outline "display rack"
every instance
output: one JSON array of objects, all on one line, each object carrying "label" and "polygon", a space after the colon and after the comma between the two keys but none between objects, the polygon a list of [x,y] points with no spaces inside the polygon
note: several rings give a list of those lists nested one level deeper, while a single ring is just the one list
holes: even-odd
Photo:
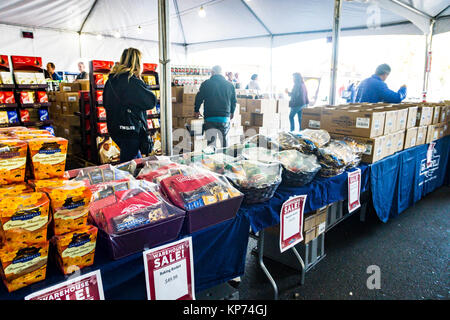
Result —
[{"label": "display rack", "polygon": [[74,114],[80,117],[81,144],[83,152],[83,158],[88,161],[93,161],[93,155],[95,151],[94,148],[95,147],[92,143],[91,128],[91,116],[90,91],[80,91],[79,108],[79,112],[75,112]]},{"label": "display rack", "polygon": [[[17,107],[18,107],[17,101],[15,95],[14,89],[15,87],[14,83],[3,83],[0,80],[0,93],[1,97],[0,104],[0,110],[6,112],[6,116],[7,122],[0,123],[0,127],[6,127],[16,125],[19,123],[19,115]],[[7,55],[0,55],[0,71],[3,77],[5,77],[4,81],[12,82],[12,77],[11,70],[9,66],[9,59]],[[12,111],[12,119],[9,118]],[[5,96],[8,95],[8,98]]]},{"label": "display rack", "polygon": [[[158,65],[151,63],[144,63],[143,68],[142,77],[144,81],[153,92],[157,98],[157,102],[155,108],[148,110],[147,117],[148,126],[150,135],[155,141],[156,135],[160,134],[161,125],[160,114],[160,89],[159,76],[156,70]],[[159,155],[161,154],[161,150],[156,150],[155,154]]]},{"label": "display rack", "polygon": [[204,66],[185,66],[181,65],[179,66],[172,66],[171,68],[172,82],[172,86],[196,85],[200,85],[204,81],[208,79],[211,75],[211,68]]},{"label": "display rack", "polygon": [[[48,100],[48,84],[44,77],[44,72],[42,66],[42,57],[18,56],[11,56],[11,63],[13,72],[14,86],[14,94],[17,107],[17,113],[20,124],[24,126],[43,127],[52,125],[53,121],[49,117],[49,109],[50,104]],[[22,112],[25,110],[29,111],[31,109],[44,110],[47,116],[42,116],[38,113],[39,120],[35,121],[31,120],[25,120],[28,118],[22,116]],[[21,83],[18,78],[19,73],[22,72],[35,75],[36,79],[39,74],[41,79],[37,79],[36,82],[32,81],[31,83]],[[20,97],[22,92],[28,92],[32,92],[35,102],[22,102]],[[38,99],[38,92],[44,92],[47,97],[42,103]],[[45,81],[45,83],[39,82],[41,81]]]}]

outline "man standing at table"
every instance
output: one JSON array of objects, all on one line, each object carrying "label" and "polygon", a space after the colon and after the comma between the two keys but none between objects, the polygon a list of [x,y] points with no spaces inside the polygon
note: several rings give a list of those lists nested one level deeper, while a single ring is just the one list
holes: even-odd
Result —
[{"label": "man standing at table", "polygon": [[230,128],[230,121],[233,117],[237,102],[235,89],[232,83],[228,82],[222,74],[222,69],[219,65],[212,68],[212,77],[202,83],[195,99],[195,118],[199,118],[200,114],[199,110],[203,102],[204,105],[204,121],[203,129],[206,133],[206,137],[208,145],[215,145],[216,139],[216,135],[218,135],[221,142],[222,148],[227,147],[227,135]]},{"label": "man standing at table", "polygon": [[405,84],[396,92],[389,89],[385,82],[391,71],[390,66],[386,64],[382,64],[377,67],[375,74],[368,78],[362,81],[358,88],[358,89],[355,101],[360,102],[376,103],[380,102],[393,103],[400,103],[406,96],[407,89]]}]

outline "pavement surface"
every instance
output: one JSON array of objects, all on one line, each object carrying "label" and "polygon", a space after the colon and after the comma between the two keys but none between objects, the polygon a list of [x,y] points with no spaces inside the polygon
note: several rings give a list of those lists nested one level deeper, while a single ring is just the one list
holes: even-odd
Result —
[{"label": "pavement surface", "polygon": [[[368,212],[365,222],[360,222],[359,214],[353,215],[325,234],[325,258],[307,273],[304,285],[300,286],[300,273],[291,268],[269,259],[264,259],[266,266],[274,277],[279,289],[279,299],[315,300],[322,299],[385,300],[398,299],[406,300],[415,299],[450,299],[450,270],[449,266],[450,248],[450,187],[442,187],[428,195],[413,206],[386,223],[381,222],[374,212]],[[256,245],[256,240],[250,238],[245,273],[239,287],[239,298],[252,300],[273,299],[273,291],[271,286],[258,264],[256,255],[250,253]],[[367,267],[377,265],[380,271],[380,289],[369,289],[367,285],[368,278],[374,275],[373,271],[367,274]]]}]

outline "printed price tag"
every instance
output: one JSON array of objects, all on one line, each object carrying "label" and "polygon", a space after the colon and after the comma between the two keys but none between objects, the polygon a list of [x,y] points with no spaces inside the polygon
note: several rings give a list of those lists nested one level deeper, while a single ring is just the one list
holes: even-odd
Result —
[{"label": "printed price tag", "polygon": [[307,195],[302,195],[300,196],[296,196],[287,200],[283,205],[281,209],[280,216],[280,251],[284,252],[303,240],[303,213]]},{"label": "printed price tag", "polygon": [[148,250],[143,253],[146,283],[147,293],[148,300],[194,300],[195,298],[192,237],[188,237],[172,243]]},{"label": "printed price tag", "polygon": [[360,201],[361,178],[361,171],[362,170],[358,169],[356,170],[348,173],[348,209],[349,213],[350,213],[357,209],[361,206]]},{"label": "printed price tag", "polygon": [[428,147],[426,159],[426,166],[427,168],[431,167],[432,163],[432,157],[434,149],[435,144],[436,144],[435,142],[431,142]]},{"label": "printed price tag", "polygon": [[42,290],[31,294],[25,297],[25,300],[104,300],[104,295],[101,277],[100,270],[96,270],[96,271],[85,274]]}]

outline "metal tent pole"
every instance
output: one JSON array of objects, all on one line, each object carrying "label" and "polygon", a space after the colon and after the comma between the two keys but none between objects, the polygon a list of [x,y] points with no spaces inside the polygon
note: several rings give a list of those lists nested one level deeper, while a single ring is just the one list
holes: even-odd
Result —
[{"label": "metal tent pole", "polygon": [[170,58],[169,51],[170,46],[169,35],[169,24],[170,20],[169,13],[169,0],[158,0],[158,18],[159,40],[159,51],[160,73],[159,81],[160,89],[161,124],[161,135],[162,153],[165,155],[172,155],[172,109],[171,86]]},{"label": "metal tent pole", "polygon": [[340,15],[342,4],[342,0],[335,0],[333,29],[332,56],[331,67],[330,84],[329,105],[335,105],[336,99],[336,84],[337,78],[338,56],[339,41],[340,29]]},{"label": "metal tent pole", "polygon": [[271,97],[274,93],[273,82],[273,34],[270,39],[270,91]]},{"label": "metal tent pole", "polygon": [[426,47],[425,45],[425,64],[424,69],[423,90],[423,101],[426,102],[427,98],[429,80],[429,76],[431,68],[431,62],[432,46],[432,42],[434,27],[435,21],[434,19],[432,20],[431,21],[429,33],[425,34]]}]

